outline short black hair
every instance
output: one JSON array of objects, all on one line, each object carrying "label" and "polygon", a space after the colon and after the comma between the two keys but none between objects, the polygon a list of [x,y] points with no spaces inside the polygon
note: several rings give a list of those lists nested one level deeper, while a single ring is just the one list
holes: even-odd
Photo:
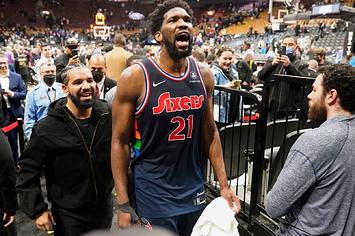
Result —
[{"label": "short black hair", "polygon": [[68,80],[68,75],[69,71],[71,71],[73,69],[83,68],[87,68],[89,71],[89,68],[85,65],[79,62],[80,63],[69,64],[63,69],[61,73],[61,77],[63,82],[63,84],[68,85],[69,79]]},{"label": "short black hair", "polygon": [[322,75],[323,79],[322,86],[323,84],[323,92],[326,93],[332,89],[336,90],[339,98],[341,107],[345,110],[350,112],[354,114],[355,110],[355,68],[347,64],[336,64],[319,68],[318,72]]},{"label": "short black hair", "polygon": [[157,8],[150,14],[150,24],[151,34],[155,35],[154,34],[159,31],[162,25],[164,18],[165,13],[169,11],[171,9],[178,7],[184,9],[192,18],[193,12],[188,3],[184,1],[180,0],[169,0],[167,1],[166,1],[162,4],[158,4]]}]

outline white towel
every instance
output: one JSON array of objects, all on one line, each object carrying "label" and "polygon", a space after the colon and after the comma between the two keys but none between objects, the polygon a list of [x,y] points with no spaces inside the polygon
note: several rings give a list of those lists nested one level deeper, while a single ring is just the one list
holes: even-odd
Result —
[{"label": "white towel", "polygon": [[222,197],[218,197],[211,202],[205,209],[196,223],[193,229],[191,236],[239,236],[238,227],[238,223],[235,218],[235,213],[229,206],[226,200]]}]

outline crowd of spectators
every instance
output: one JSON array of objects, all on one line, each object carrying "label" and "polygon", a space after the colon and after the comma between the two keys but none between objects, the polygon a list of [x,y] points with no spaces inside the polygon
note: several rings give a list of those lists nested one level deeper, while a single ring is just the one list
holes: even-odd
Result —
[{"label": "crowd of spectators", "polygon": [[[194,44],[192,55],[199,62],[208,64],[213,73],[216,85],[247,90],[251,90],[255,84],[266,82],[274,73],[281,73],[297,76],[317,77],[319,68],[323,66],[342,62],[355,66],[355,54],[345,55],[342,48],[336,48],[315,46],[316,42],[321,38],[331,35],[335,36],[347,30],[347,26],[344,22],[333,20],[322,20],[315,22],[301,21],[281,32],[272,31],[271,25],[266,25],[264,33],[255,32],[251,26],[247,34],[238,36],[222,35],[223,28],[233,24],[243,24],[244,17],[258,17],[265,6],[253,6],[248,12],[236,11],[236,5],[231,4],[225,9],[218,9],[210,17],[208,11],[201,15],[201,23],[196,28],[196,32],[193,38]],[[5,59],[9,72],[2,74],[0,79],[8,74],[17,78],[18,82],[17,90],[12,91],[8,84],[4,93],[7,101],[14,99],[21,108],[22,112],[13,113],[14,117],[1,123],[2,128],[8,126],[18,118],[22,118],[28,126],[33,102],[35,98],[34,89],[45,77],[41,70],[43,64],[49,63],[48,67],[55,65],[55,73],[51,73],[45,78],[50,79],[56,74],[56,83],[49,81],[50,87],[56,84],[56,90],[60,89],[60,84],[64,83],[62,72],[66,66],[76,60],[89,67],[100,78],[98,82],[105,78],[117,81],[123,70],[135,60],[139,60],[148,56],[152,57],[158,54],[160,48],[153,42],[146,39],[147,30],[145,25],[140,33],[125,36],[118,32],[125,28],[131,28],[125,25],[111,27],[111,40],[104,41],[95,39],[90,30],[75,30],[62,27],[64,23],[47,28],[39,28],[23,26],[0,25],[0,58]],[[18,148],[8,134],[15,163],[18,156]],[[227,123],[225,112],[230,108],[226,108],[215,121],[219,123]],[[102,68],[95,68],[95,60],[106,63]],[[30,139],[33,124],[25,133],[26,139]],[[106,100],[106,93],[110,94],[108,89],[99,97]],[[296,99],[299,91],[291,91]],[[62,93],[54,96],[58,98],[66,96]],[[278,118],[284,115],[278,113],[272,115]],[[45,113],[49,102],[41,112]],[[296,102],[290,106],[300,106]],[[110,89],[114,87],[116,83],[112,83]],[[61,23],[68,20],[62,18]],[[285,98],[290,94],[282,94]]]}]

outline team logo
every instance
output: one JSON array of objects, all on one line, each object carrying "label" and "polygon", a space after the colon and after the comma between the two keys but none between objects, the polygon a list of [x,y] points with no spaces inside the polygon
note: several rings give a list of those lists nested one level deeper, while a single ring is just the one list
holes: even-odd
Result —
[{"label": "team logo", "polygon": [[192,83],[200,83],[201,82],[198,77],[196,73],[193,71],[190,72],[190,77],[189,82]]}]

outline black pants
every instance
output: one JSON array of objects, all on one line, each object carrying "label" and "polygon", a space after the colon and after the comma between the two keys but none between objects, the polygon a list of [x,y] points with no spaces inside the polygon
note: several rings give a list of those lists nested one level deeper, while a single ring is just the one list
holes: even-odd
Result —
[{"label": "black pants", "polygon": [[52,210],[53,215],[56,225],[54,226],[55,236],[79,236],[83,234],[93,230],[106,229],[110,229],[112,222],[112,199],[111,202],[103,206],[90,207],[83,209],[77,209],[73,210],[61,209],[53,207]]},{"label": "black pants", "polygon": [[[6,135],[8,138],[9,143],[11,147],[13,158],[16,165],[18,158],[19,155],[18,150],[18,132],[16,128],[6,133]],[[12,124],[13,122],[17,121],[17,119],[10,108],[9,110],[8,108],[7,112],[9,119],[8,125]]]},{"label": "black pants", "polygon": [[204,209],[186,214],[175,216],[163,218],[147,218],[154,230],[155,225],[164,228],[173,232],[180,236],[190,236],[192,232],[193,228],[201,214],[203,210]]}]

